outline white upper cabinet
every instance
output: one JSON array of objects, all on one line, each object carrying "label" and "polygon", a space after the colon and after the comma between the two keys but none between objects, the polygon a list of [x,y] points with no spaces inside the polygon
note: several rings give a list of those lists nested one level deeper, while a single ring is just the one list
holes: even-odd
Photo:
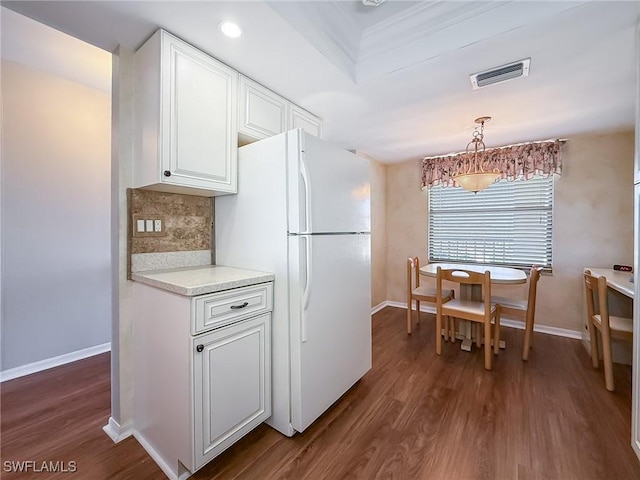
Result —
[{"label": "white upper cabinet", "polygon": [[322,120],[296,105],[291,104],[289,114],[289,129],[302,128],[308,133],[322,139]]},{"label": "white upper cabinet", "polygon": [[248,136],[253,139],[263,139],[287,131],[287,121],[288,101],[259,84],[240,74],[239,81],[239,134]]},{"label": "white upper cabinet", "polygon": [[240,74],[239,81],[239,105],[238,128],[240,143],[243,144],[262,139],[296,128],[302,128],[307,132],[318,137],[322,137],[322,119],[312,114],[256,82]]},{"label": "white upper cabinet", "polygon": [[135,53],[135,108],[136,144],[134,166],[134,188],[145,187],[162,191],[210,196],[237,193],[237,95],[238,73],[232,69],[163,30],[159,30]]}]

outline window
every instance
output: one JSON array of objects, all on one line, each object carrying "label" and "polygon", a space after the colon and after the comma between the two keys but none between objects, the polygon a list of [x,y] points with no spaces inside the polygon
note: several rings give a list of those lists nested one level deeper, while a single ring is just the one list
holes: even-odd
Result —
[{"label": "window", "polygon": [[453,262],[476,263],[528,268],[534,264],[550,269],[552,265],[553,175],[546,178],[536,178],[511,182],[501,181],[476,194],[460,188],[430,187],[429,194],[428,255],[430,262],[444,261]]}]

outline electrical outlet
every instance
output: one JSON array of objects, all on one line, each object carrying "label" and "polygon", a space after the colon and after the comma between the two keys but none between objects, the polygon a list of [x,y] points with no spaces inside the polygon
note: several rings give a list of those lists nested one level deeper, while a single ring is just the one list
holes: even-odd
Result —
[{"label": "electrical outlet", "polygon": [[133,237],[153,237],[166,236],[166,233],[164,229],[164,225],[165,219],[164,215],[150,214],[133,214],[132,223],[134,226],[132,233]]}]

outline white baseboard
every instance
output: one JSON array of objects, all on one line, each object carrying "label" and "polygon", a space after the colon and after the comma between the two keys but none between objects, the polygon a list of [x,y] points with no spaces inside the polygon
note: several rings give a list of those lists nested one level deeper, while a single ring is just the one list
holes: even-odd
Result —
[{"label": "white baseboard", "polygon": [[83,349],[47,359],[17,367],[0,372],[0,382],[3,382],[59,366],[96,355],[107,352],[111,350],[111,342]]},{"label": "white baseboard", "polygon": [[127,438],[133,434],[133,429],[131,424],[125,427],[120,426],[118,422],[113,419],[113,417],[109,417],[108,424],[103,427],[103,431],[112,439],[115,444]]},{"label": "white baseboard", "polygon": [[[553,335],[568,338],[582,340],[582,332],[568,329],[535,324],[534,327],[534,331],[540,333]],[[510,319],[507,317],[501,317],[501,325],[507,327],[524,330],[525,325],[522,321]],[[375,307],[376,312],[387,306],[406,309],[407,307],[406,302],[386,301]],[[420,306],[420,311],[426,313],[435,314],[436,312],[435,306],[430,304],[426,304]]]},{"label": "white baseboard", "polygon": [[386,307],[388,302],[387,303],[386,301],[379,304],[374,307],[372,307],[371,312],[372,315],[376,313]]}]

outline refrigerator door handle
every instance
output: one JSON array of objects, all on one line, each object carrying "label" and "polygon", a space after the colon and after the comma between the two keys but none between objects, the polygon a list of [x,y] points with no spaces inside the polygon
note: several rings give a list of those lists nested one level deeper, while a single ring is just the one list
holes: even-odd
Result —
[{"label": "refrigerator door handle", "polygon": [[309,179],[305,161],[303,155],[300,160],[300,165],[301,189],[303,190],[301,194],[301,200],[304,204],[301,209],[301,212],[304,217],[304,230],[302,227],[302,223],[301,221],[300,230],[302,232],[311,232],[310,218],[311,220],[310,206]]},{"label": "refrigerator door handle", "polygon": [[305,266],[304,281],[304,287],[302,295],[301,327],[301,341],[304,343],[308,341],[307,326],[307,320],[306,311],[308,306],[311,286],[312,273],[311,275],[312,266],[311,257],[312,257],[311,250],[311,239],[306,236],[299,237],[304,240],[305,245],[303,250],[305,258],[303,262]]}]

